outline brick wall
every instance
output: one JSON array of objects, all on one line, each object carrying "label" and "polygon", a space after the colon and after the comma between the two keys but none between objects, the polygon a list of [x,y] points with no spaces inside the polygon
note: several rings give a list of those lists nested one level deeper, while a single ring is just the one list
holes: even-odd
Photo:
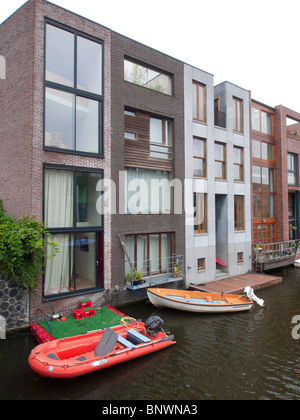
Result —
[{"label": "brick wall", "polygon": [[[7,80],[0,80],[0,98],[1,120],[0,128],[1,142],[0,174],[1,178],[0,189],[0,196],[3,200],[4,208],[7,213],[16,218],[28,213],[33,215],[38,219],[43,220],[43,163],[89,168],[103,169],[105,177],[110,178],[111,140],[111,84],[110,80],[111,54],[111,33],[108,29],[43,0],[31,0],[1,25],[0,40],[0,54],[6,58],[7,68]],[[43,71],[44,61],[44,21],[45,17],[49,18],[90,35],[104,41],[104,145],[105,155],[104,159],[53,152],[43,151],[44,89]],[[104,241],[105,245],[104,260],[104,283],[106,288],[110,289],[111,269],[111,222],[109,217],[105,217]],[[77,306],[78,296],[53,302],[54,308],[61,310]],[[40,307],[49,312],[49,308],[46,303],[42,303],[40,297],[36,295],[31,295],[31,316],[33,316],[36,307]],[[95,302],[100,300],[102,304],[110,298],[108,292],[88,296]],[[42,296],[42,282],[37,291]]]},{"label": "brick wall", "polygon": [[[113,159],[112,170],[112,178],[117,186],[117,192],[123,186],[119,184],[119,172],[125,170],[124,149],[124,108],[128,107],[172,119],[174,120],[173,139],[173,178],[184,181],[184,118],[183,63],[132,40],[112,32],[112,155]],[[121,283],[125,285],[124,262],[124,254],[118,238],[118,232],[124,240],[126,234],[168,232],[174,232],[174,246],[173,253],[185,255],[185,237],[184,214],[168,215],[138,215],[126,214],[122,215],[116,214],[112,219],[112,290]],[[124,60],[125,56],[173,75],[173,95],[170,96],[124,81]],[[139,161],[135,167],[139,167]],[[119,201],[116,206],[119,207]]]}]

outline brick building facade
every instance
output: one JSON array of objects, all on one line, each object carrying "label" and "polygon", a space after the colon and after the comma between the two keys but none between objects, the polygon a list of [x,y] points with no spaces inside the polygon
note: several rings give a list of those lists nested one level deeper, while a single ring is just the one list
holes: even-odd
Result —
[{"label": "brick building facade", "polygon": [[[30,0],[2,24],[0,30],[0,52],[7,62],[7,78],[1,82],[0,106],[1,110],[1,186],[0,193],[6,213],[16,218],[29,213],[46,223],[53,239],[58,243],[61,252],[46,267],[46,273],[40,281],[37,293],[30,298],[31,318],[35,315],[36,308],[42,308],[44,312],[49,311],[48,300],[56,310],[67,310],[77,305],[78,298],[88,297],[98,304],[117,304],[138,297],[126,288],[125,276],[129,270],[124,261],[124,254],[118,235],[130,246],[130,242],[135,241],[129,258],[135,260],[137,243],[143,242],[143,258],[147,260],[148,272],[139,254],[133,270],[144,268],[146,276],[164,274],[169,269],[174,253],[184,256],[184,214],[173,214],[173,195],[169,186],[167,192],[170,196],[170,209],[159,208],[158,212],[133,210],[124,207],[126,185],[119,175],[136,172],[140,178],[154,174],[160,181],[184,180],[183,103],[183,63],[115,33],[100,25],[43,0]],[[147,157],[134,156],[134,166],[126,161],[124,126],[129,110],[147,118]],[[159,74],[159,83],[169,83],[170,92],[165,93],[159,86],[141,85],[124,80],[124,64],[128,57],[137,69],[140,64],[151,74]],[[109,211],[110,193],[114,193],[116,211]],[[107,185],[104,180],[109,180],[114,188],[103,194]],[[157,137],[150,146],[150,129]],[[92,70],[96,65],[99,73],[99,81]],[[171,145],[164,145],[168,136]]]}]

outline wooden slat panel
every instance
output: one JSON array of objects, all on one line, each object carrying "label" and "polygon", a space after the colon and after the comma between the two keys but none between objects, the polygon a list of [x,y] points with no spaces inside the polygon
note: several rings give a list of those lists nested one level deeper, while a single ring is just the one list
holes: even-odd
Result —
[{"label": "wooden slat panel", "polygon": [[150,115],[145,113],[136,111],[136,116],[124,115],[124,131],[135,133],[138,139],[134,140],[124,139],[125,143],[125,166],[139,168],[157,170],[172,171],[173,167],[173,161],[169,159],[150,158]]}]

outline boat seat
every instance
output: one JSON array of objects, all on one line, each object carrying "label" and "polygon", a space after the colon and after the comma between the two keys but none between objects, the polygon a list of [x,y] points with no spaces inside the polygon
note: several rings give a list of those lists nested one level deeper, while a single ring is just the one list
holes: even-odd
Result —
[{"label": "boat seat", "polygon": [[136,348],[136,346],[131,342],[122,337],[123,336],[118,335],[118,342],[124,345],[124,346],[129,348],[132,349]]},{"label": "boat seat", "polygon": [[135,345],[137,344],[146,343],[151,341],[149,338],[141,334],[135,330],[132,329],[128,330],[127,339],[128,340]]},{"label": "boat seat", "polygon": [[205,298],[207,302],[212,302],[212,298],[210,296],[206,296]]},{"label": "boat seat", "polygon": [[114,347],[118,340],[119,335],[110,328],[106,328],[94,351],[96,357],[101,357],[107,355],[105,354],[111,353],[114,348]]}]

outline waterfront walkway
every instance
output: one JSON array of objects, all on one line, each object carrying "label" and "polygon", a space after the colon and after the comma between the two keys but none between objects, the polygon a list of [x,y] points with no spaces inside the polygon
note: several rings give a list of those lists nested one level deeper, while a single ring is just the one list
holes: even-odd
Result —
[{"label": "waterfront walkway", "polygon": [[282,277],[278,277],[276,276],[263,274],[253,273],[249,273],[240,276],[236,276],[203,284],[198,285],[190,284],[190,288],[194,290],[207,292],[210,293],[219,293],[242,294],[244,291],[245,287],[250,286],[254,290],[268,287],[277,284],[281,283],[283,281]]}]

